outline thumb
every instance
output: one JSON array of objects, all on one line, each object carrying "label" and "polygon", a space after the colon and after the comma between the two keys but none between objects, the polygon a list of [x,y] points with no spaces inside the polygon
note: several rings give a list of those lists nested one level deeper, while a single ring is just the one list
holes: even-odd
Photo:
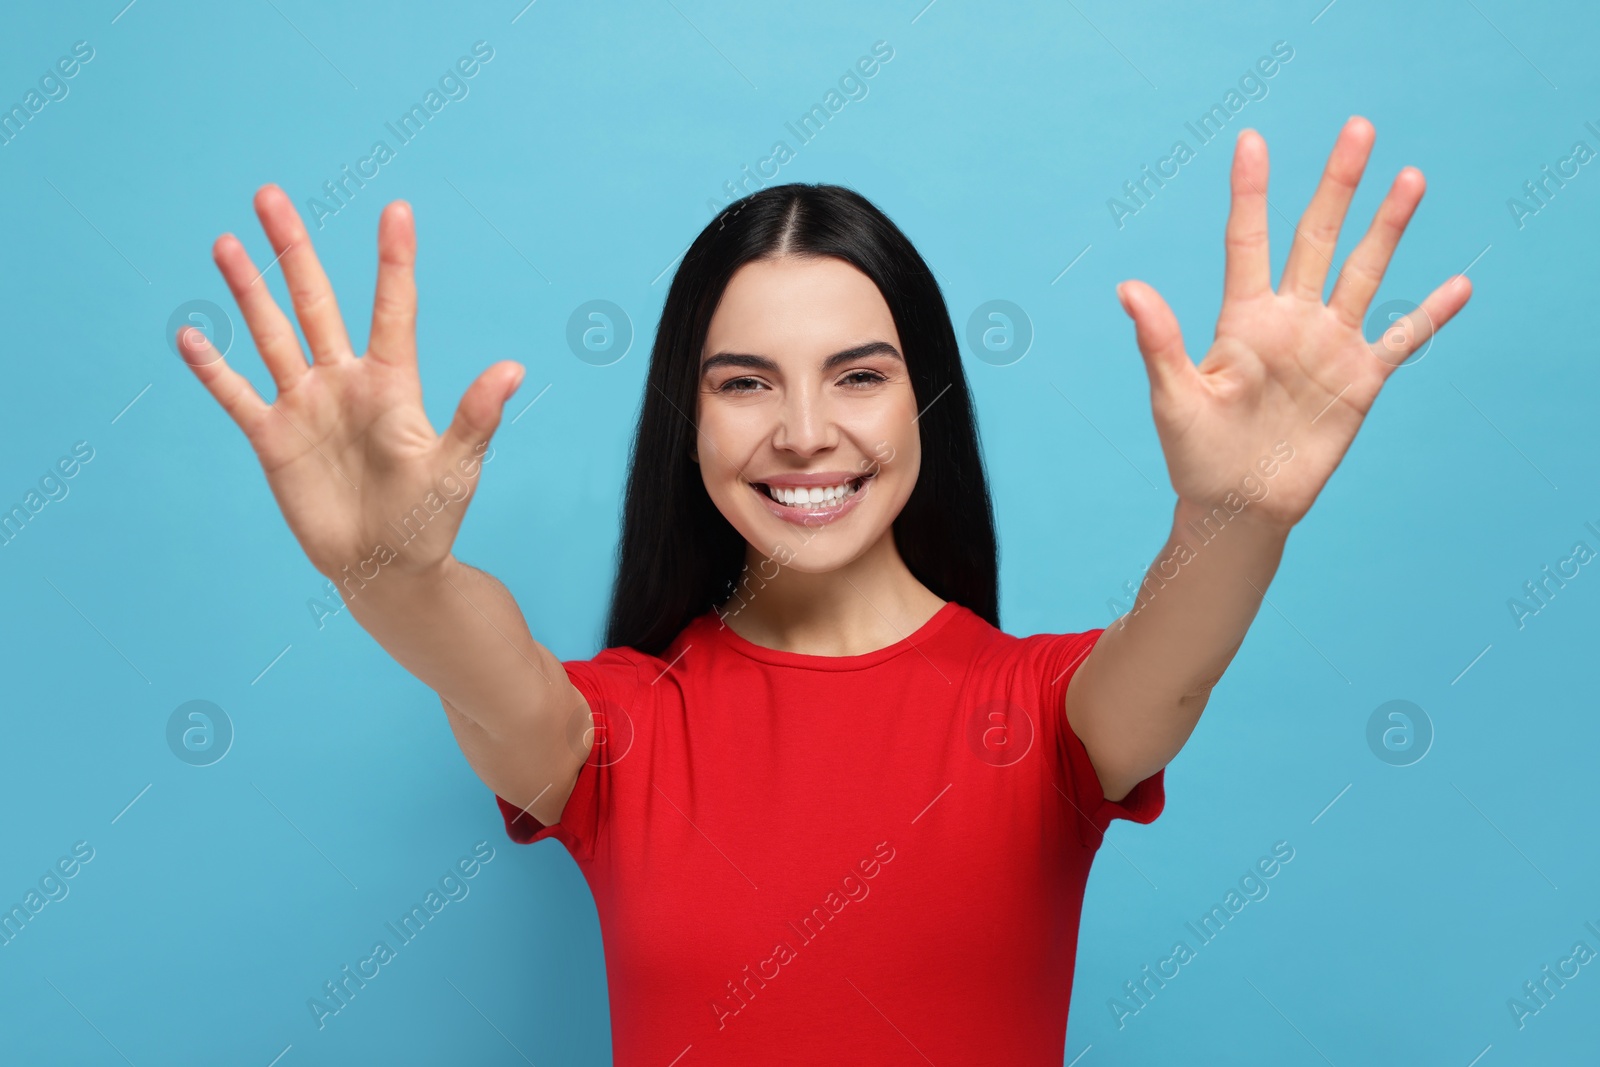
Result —
[{"label": "thumb", "polygon": [[1119,301],[1134,323],[1137,343],[1143,357],[1153,394],[1176,394],[1198,372],[1183,346],[1181,330],[1173,312],[1155,289],[1141,281],[1131,280],[1120,283],[1117,287]]},{"label": "thumb", "polygon": [[488,441],[500,424],[505,403],[521,384],[526,371],[519,363],[507,360],[495,364],[481,374],[464,393],[452,421],[445,434],[445,453],[451,456],[475,451]]}]

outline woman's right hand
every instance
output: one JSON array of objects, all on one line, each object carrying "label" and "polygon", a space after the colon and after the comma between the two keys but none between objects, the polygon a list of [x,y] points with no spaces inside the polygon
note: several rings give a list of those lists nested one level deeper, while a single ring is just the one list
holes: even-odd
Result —
[{"label": "woman's right hand", "polygon": [[353,353],[335,298],[300,217],[283,189],[269,183],[255,194],[255,209],[284,274],[297,317],[312,354],[308,365],[292,327],[240,242],[229,233],[216,240],[212,255],[240,308],[278,394],[269,406],[245,377],[229,367],[202,332],[188,325],[179,330],[178,348],[201,381],[244,432],[253,447],[283,515],[314,568],[335,581],[345,567],[371,581],[375,569],[419,575],[449,560],[453,541],[480,474],[484,452],[501,419],[503,406],[524,377],[521,365],[503,360],[485,370],[466,391],[445,434],[436,434],[423,409],[416,353],[415,229],[410,206],[401,200],[386,205],[379,222],[379,267],[368,350],[360,359]]}]

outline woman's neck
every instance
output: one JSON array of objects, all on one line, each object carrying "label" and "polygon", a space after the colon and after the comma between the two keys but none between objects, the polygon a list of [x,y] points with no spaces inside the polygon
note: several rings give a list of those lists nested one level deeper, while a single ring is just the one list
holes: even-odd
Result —
[{"label": "woman's neck", "polygon": [[813,574],[778,564],[747,545],[747,570],[734,595],[719,609],[724,623],[750,642],[773,649],[822,656],[847,656],[863,654],[902,640],[927,622],[946,603],[914,577],[898,553],[891,530],[863,555],[840,568]]}]

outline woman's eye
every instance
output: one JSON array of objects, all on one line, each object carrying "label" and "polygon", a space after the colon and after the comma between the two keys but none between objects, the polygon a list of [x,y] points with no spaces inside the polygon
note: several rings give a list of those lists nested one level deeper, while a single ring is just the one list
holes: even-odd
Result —
[{"label": "woman's eye", "polygon": [[858,370],[849,373],[842,380],[844,384],[855,386],[867,386],[888,380],[884,376],[876,372],[868,370]]},{"label": "woman's eye", "polygon": [[761,384],[755,379],[747,377],[730,379],[719,387],[718,391],[734,393],[755,391]]}]

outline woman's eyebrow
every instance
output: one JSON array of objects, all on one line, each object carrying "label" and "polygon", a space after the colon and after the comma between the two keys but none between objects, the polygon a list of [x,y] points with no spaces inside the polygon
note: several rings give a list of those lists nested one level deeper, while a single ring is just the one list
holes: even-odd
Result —
[{"label": "woman's eyebrow", "polygon": [[[715,368],[727,366],[773,372],[779,370],[776,362],[768,357],[747,353],[719,352],[707,358],[701,365],[702,376]],[[893,345],[883,341],[871,341],[830,355],[822,362],[822,370],[826,372],[842,364],[870,356],[888,356],[903,361],[903,357]]]}]

